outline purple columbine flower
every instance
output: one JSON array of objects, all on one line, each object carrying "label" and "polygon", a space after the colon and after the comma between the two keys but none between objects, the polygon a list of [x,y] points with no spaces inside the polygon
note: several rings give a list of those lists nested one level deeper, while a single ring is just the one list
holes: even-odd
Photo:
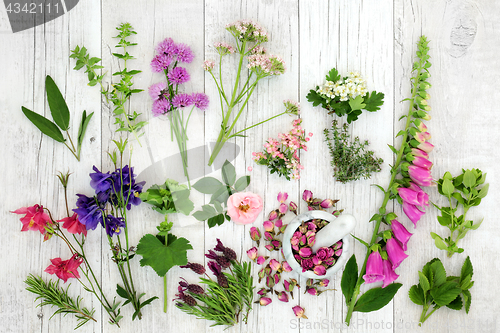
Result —
[{"label": "purple columbine flower", "polygon": [[379,251],[373,251],[369,256],[367,262],[365,275],[363,275],[363,279],[364,279],[366,283],[372,283],[384,280],[385,277],[383,273],[383,264],[381,256]]},{"label": "purple columbine flower", "polygon": [[179,62],[190,63],[194,60],[194,55],[189,46],[185,44],[181,43],[175,45],[177,49],[176,51],[177,57],[177,61]]},{"label": "purple columbine flower", "polygon": [[111,215],[107,215],[105,225],[106,233],[111,237],[120,234],[121,230],[121,228],[125,228],[126,224],[124,218],[120,217],[120,218],[115,217]]},{"label": "purple columbine flower", "polygon": [[101,203],[94,197],[88,197],[81,194],[77,194],[78,198],[76,204],[77,208],[72,210],[78,215],[79,222],[86,226],[86,230],[95,230],[99,223],[104,227],[102,210],[103,212],[105,202]]},{"label": "purple columbine flower", "polygon": [[168,72],[167,76],[170,81],[171,82],[178,85],[181,84],[188,82],[190,78],[190,76],[188,72],[185,68],[181,67],[176,67],[174,68]]},{"label": "purple columbine flower", "polygon": [[409,240],[412,235],[401,223],[394,219],[394,220],[391,221],[391,227],[393,234],[397,241],[401,244],[403,251],[407,251],[407,244]]},{"label": "purple columbine flower", "polygon": [[408,257],[404,252],[400,245],[396,240],[395,238],[391,238],[387,240],[386,245],[386,249],[388,257],[392,264],[392,269],[394,270],[400,265],[402,261]]},{"label": "purple columbine flower", "polygon": [[384,288],[397,279],[400,276],[395,273],[391,263],[389,260],[383,260],[383,266],[384,278],[382,288]]},{"label": "purple columbine flower", "polygon": [[414,205],[408,204],[410,203],[403,202],[402,208],[403,207],[404,212],[414,225],[415,229],[419,220],[420,220],[421,216],[425,214],[425,212],[421,211]]},{"label": "purple columbine flower", "polygon": [[195,93],[192,95],[192,99],[195,106],[202,111],[204,111],[208,108],[209,104],[209,99],[207,95],[203,93]]},{"label": "purple columbine flower", "polygon": [[111,176],[108,171],[108,173],[104,173],[100,172],[96,166],[93,166],[94,173],[90,173],[89,175],[91,179],[90,186],[94,189],[96,194],[108,192],[111,188],[112,182]]},{"label": "purple columbine flower", "polygon": [[172,100],[172,104],[174,108],[178,108],[187,107],[193,105],[193,101],[191,96],[188,94],[179,94],[175,96],[174,96]]}]

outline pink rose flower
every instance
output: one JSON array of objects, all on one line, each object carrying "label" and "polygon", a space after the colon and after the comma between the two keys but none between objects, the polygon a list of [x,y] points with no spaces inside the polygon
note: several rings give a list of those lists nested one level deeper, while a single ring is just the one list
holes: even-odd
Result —
[{"label": "pink rose flower", "polygon": [[227,213],[236,224],[248,224],[253,223],[256,219],[259,213],[262,211],[263,207],[262,199],[256,194],[249,192],[243,192],[239,193],[235,193],[229,197],[227,203],[228,209]]}]

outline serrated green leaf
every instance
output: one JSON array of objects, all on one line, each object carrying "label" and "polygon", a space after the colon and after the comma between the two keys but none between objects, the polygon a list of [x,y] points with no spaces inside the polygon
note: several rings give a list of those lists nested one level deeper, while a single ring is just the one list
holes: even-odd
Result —
[{"label": "serrated green leaf", "polygon": [[234,166],[227,160],[226,160],[223,165],[221,169],[222,177],[223,182],[229,186],[231,186],[235,183],[236,179],[236,174]]},{"label": "serrated green leaf", "polygon": [[342,275],[341,286],[342,292],[345,298],[347,306],[351,301],[358,278],[358,267],[356,261],[354,253],[347,262],[344,268],[344,271]]},{"label": "serrated green leaf", "polygon": [[313,103],[313,106],[317,106],[324,103],[325,101],[325,99],[319,94],[314,90],[310,90],[310,92],[306,95],[307,101]]},{"label": "serrated green leaf", "polygon": [[419,275],[419,280],[420,286],[422,289],[425,295],[426,292],[430,290],[431,287],[430,286],[429,280],[427,278],[423,273],[419,271],[418,273]]},{"label": "serrated green leaf", "polygon": [[242,191],[249,186],[250,182],[250,176],[241,176],[236,182],[234,186],[236,192],[240,192]]},{"label": "serrated green leaf", "polygon": [[370,93],[372,94],[368,93],[364,96],[364,101],[365,105],[364,109],[371,112],[376,112],[374,111],[380,110],[380,106],[382,106],[384,102],[383,100],[384,98],[384,94],[382,93],[378,93],[374,91]]},{"label": "serrated green leaf", "polygon": [[378,310],[382,308],[388,304],[392,300],[402,284],[398,283],[394,283],[389,285],[384,288],[374,288],[369,290],[362,295],[357,301],[354,307],[354,311],[363,312],[370,312]]},{"label": "serrated green leaf", "polygon": [[211,177],[204,177],[197,181],[192,187],[196,189],[198,191],[204,194],[211,194],[215,193],[219,189],[224,186],[220,181],[215,178]]},{"label": "serrated green leaf", "polygon": [[471,294],[469,290],[462,290],[462,296],[464,297],[465,309],[467,315],[470,309],[471,303]]},{"label": "serrated green leaf", "polygon": [[187,264],[187,250],[193,249],[188,240],[184,238],[178,238],[174,235],[170,234],[167,237],[167,246],[155,236],[151,234],[145,234],[138,243],[136,253],[143,257],[140,261],[141,266],[151,266],[159,276],[163,276],[174,266]]},{"label": "serrated green leaf", "polygon": [[458,284],[453,281],[447,281],[438,287],[431,290],[431,295],[435,304],[439,306],[446,306],[456,298],[462,291]]},{"label": "serrated green leaf", "polygon": [[358,110],[362,110],[367,105],[362,102],[364,101],[362,96],[359,95],[353,99],[350,99],[349,101],[349,105],[353,111]]},{"label": "serrated green leaf", "polygon": [[471,188],[475,186],[476,184],[476,178],[474,174],[471,170],[466,170],[464,174],[463,181],[464,186]]},{"label": "serrated green leaf", "polygon": [[69,110],[64,98],[59,89],[52,78],[47,74],[45,83],[47,98],[52,117],[56,125],[64,131],[66,131],[69,127],[70,115]]},{"label": "serrated green leaf", "polygon": [[425,300],[424,293],[420,285],[413,285],[409,290],[409,297],[412,302],[418,305],[423,305],[425,304]]},{"label": "serrated green leaf", "polygon": [[223,186],[213,194],[211,198],[210,203],[212,204],[216,202],[224,203],[225,204],[228,198],[231,194],[229,189],[225,186]]},{"label": "serrated green leaf", "polygon": [[337,68],[332,68],[328,73],[326,76],[326,79],[327,81],[336,82],[341,79],[341,77],[336,69]]},{"label": "serrated green leaf", "polygon": [[456,310],[461,310],[463,306],[462,299],[460,295],[458,295],[454,300],[447,305],[446,306],[451,309]]},{"label": "serrated green leaf", "polygon": [[347,116],[347,122],[350,123],[357,120],[359,115],[363,114],[361,110],[353,110],[349,112]]},{"label": "serrated green leaf", "polygon": [[473,267],[469,256],[467,256],[461,269],[460,280],[460,282],[464,281],[468,275],[469,276],[472,277],[473,273]]},{"label": "serrated green leaf", "polygon": [[66,141],[58,127],[53,122],[42,116],[22,106],[22,111],[27,118],[44,134],[59,142],[64,142]]}]

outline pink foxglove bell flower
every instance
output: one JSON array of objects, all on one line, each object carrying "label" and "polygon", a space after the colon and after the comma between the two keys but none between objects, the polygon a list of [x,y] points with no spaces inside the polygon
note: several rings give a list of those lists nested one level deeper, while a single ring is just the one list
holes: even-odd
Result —
[{"label": "pink foxglove bell flower", "polygon": [[255,261],[258,256],[258,249],[255,247],[252,248],[247,251],[247,253],[248,257],[253,261]]},{"label": "pink foxglove bell flower", "polygon": [[262,306],[266,306],[270,304],[271,302],[272,304],[272,299],[268,297],[261,297],[259,300],[259,304]]},{"label": "pink foxglove bell flower", "polygon": [[83,260],[82,258],[78,258],[76,253],[68,260],[63,261],[61,258],[50,259],[52,264],[45,269],[45,272],[52,274],[56,274],[57,277],[61,279],[65,282],[70,278],[75,278],[79,279],[80,277],[78,269]]},{"label": "pink foxglove bell flower", "polygon": [[395,238],[391,238],[387,240],[386,245],[386,249],[389,260],[391,261],[393,270],[394,270],[400,265],[402,261],[408,257],[404,252],[402,248]]},{"label": "pink foxglove bell flower", "polygon": [[403,211],[412,222],[413,224],[416,229],[417,223],[420,220],[421,216],[425,214],[426,213],[420,210],[414,205],[410,204],[406,202],[403,202],[402,209],[403,207]]},{"label": "pink foxglove bell flower", "polygon": [[427,193],[422,190],[419,186],[412,182],[411,181],[408,188],[416,192],[420,192],[423,193],[423,206],[429,206],[429,197]]},{"label": "pink foxglove bell flower", "polygon": [[434,149],[434,145],[427,141],[423,142],[422,142],[415,148],[417,148],[427,153],[429,153]]},{"label": "pink foxglove bell flower", "polygon": [[45,226],[49,223],[50,225],[50,219],[48,214],[44,212],[43,206],[37,204],[30,207],[24,207],[11,212],[13,213],[20,214],[25,214],[25,216],[20,219],[23,225],[21,231],[34,230],[38,230],[41,234],[45,234],[46,230],[45,231]]},{"label": "pink foxglove bell flower", "polygon": [[433,184],[431,175],[430,170],[419,167],[414,165],[410,165],[409,167],[408,165],[408,172],[413,182],[420,186],[430,186]]},{"label": "pink foxglove bell flower", "polygon": [[284,291],[280,291],[282,292],[277,292],[278,299],[283,302],[289,302],[288,294]]},{"label": "pink foxglove bell flower", "polygon": [[413,165],[429,170],[432,168],[433,163],[424,157],[417,156],[415,157],[414,157],[412,161],[411,161]]},{"label": "pink foxglove bell flower", "polygon": [[391,263],[389,260],[383,260],[383,266],[384,278],[382,288],[384,288],[397,279],[400,276],[395,273]]},{"label": "pink foxglove bell flower", "polygon": [[228,198],[227,203],[228,208],[227,213],[236,224],[248,224],[253,223],[256,219],[258,215],[262,210],[263,206],[262,199],[256,194],[249,192],[240,192],[232,195]]},{"label": "pink foxglove bell flower", "polygon": [[277,198],[277,199],[280,203],[284,203],[287,199],[288,198],[288,194],[285,192],[286,193],[279,192]]},{"label": "pink foxglove bell flower", "polygon": [[379,251],[374,251],[369,255],[366,266],[366,274],[362,276],[366,283],[372,283],[384,280],[385,277],[383,273],[383,265],[381,256]]},{"label": "pink foxglove bell flower", "polygon": [[67,217],[57,221],[58,222],[63,222],[63,228],[67,229],[68,232],[74,234],[81,234],[83,233],[86,237],[87,235],[87,231],[86,226],[79,221],[77,213],[74,213],[71,217]]},{"label": "pink foxglove bell flower", "polygon": [[391,227],[393,234],[397,241],[401,244],[403,251],[407,251],[407,244],[409,240],[412,235],[401,223],[394,219],[394,220],[391,221]]},{"label": "pink foxglove bell flower", "polygon": [[424,151],[417,148],[412,148],[411,154],[414,156],[417,156],[422,157],[426,159],[430,158],[429,157],[428,153],[424,152]]},{"label": "pink foxglove bell flower", "polygon": [[428,197],[426,198],[426,193],[422,191],[415,191],[409,188],[399,187],[398,189],[398,193],[401,198],[403,201],[413,205],[420,206],[426,205],[426,200],[427,198],[427,206],[428,204]]},{"label": "pink foxglove bell flower", "polygon": [[301,318],[308,319],[306,315],[305,317],[305,309],[297,305],[298,306],[294,306],[292,309],[294,313],[297,318]]}]

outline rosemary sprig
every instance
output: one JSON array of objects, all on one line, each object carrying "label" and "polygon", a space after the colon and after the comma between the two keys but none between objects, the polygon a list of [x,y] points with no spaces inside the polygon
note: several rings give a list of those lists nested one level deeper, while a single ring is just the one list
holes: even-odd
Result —
[{"label": "rosemary sprig", "polygon": [[55,283],[50,280],[46,282],[39,276],[35,276],[30,273],[25,282],[28,286],[26,290],[38,295],[35,300],[41,299],[41,303],[36,307],[48,305],[54,306],[58,308],[52,315],[50,318],[57,314],[62,314],[66,315],[72,313],[77,317],[78,324],[75,328],[75,330],[79,328],[91,320],[96,321],[93,317],[95,309],[89,310],[81,305],[82,298],[79,295],[76,300],[75,300],[68,295],[67,291],[70,285],[65,289],[59,287],[59,280]]}]

